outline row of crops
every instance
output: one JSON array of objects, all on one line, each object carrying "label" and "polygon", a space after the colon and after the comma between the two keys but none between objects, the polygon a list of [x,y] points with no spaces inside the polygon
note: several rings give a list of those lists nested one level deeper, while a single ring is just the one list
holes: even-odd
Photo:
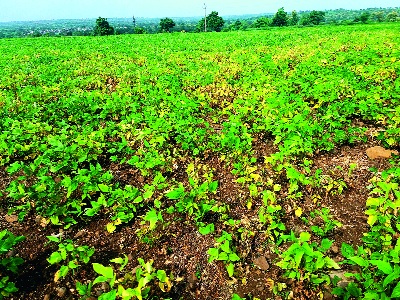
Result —
[{"label": "row of crops", "polygon": [[[176,288],[187,281],[167,265],[152,261],[156,257],[133,257],[128,249],[123,249],[109,261],[97,260],[101,255],[90,242],[83,244],[73,235],[94,220],[106,220],[102,229],[109,236],[116,235],[125,228],[139,226],[136,243],[149,245],[153,250],[172,224],[196,228],[199,238],[206,235],[209,246],[204,254],[208,264],[222,268],[222,274],[231,288],[219,297],[239,299],[255,292],[242,293],[231,280],[243,281],[245,268],[257,269],[249,258],[255,250],[241,251],[256,236],[263,236],[264,242],[257,251],[271,250],[275,255],[270,261],[279,272],[261,294],[293,298],[293,290],[287,280],[302,282],[316,297],[327,291],[340,298],[390,299],[400,297],[400,218],[399,159],[394,157],[385,172],[371,171],[370,195],[365,198],[368,230],[360,242],[339,244],[342,260],[333,259],[329,250],[335,242],[335,233],[342,225],[322,206],[310,215],[302,205],[306,197],[337,197],[348,189],[344,181],[313,167],[313,160],[322,153],[328,154],[341,147],[357,145],[370,141],[394,149],[400,147],[400,36],[397,24],[378,24],[367,26],[276,29],[260,32],[211,33],[194,35],[181,33],[146,36],[76,37],[66,38],[8,39],[0,40],[0,168],[2,176],[0,194],[2,215],[16,216],[20,223],[39,218],[42,226],[50,233],[45,247],[52,253],[46,258],[49,266],[56,266],[53,279],[57,284],[69,282],[75,288],[68,292],[72,298],[128,299],[184,297]],[[12,223],[0,222],[0,298],[16,293],[24,294],[15,283],[28,258],[21,257],[19,251],[30,238],[29,227],[14,233]],[[288,227],[289,214],[302,223],[306,215],[323,220],[319,225],[300,232]],[[349,285],[340,285],[340,278],[328,276],[333,269],[348,271]],[[87,270],[88,278],[78,277],[80,270]],[[351,173],[358,168],[354,163],[344,173]],[[203,276],[200,270],[196,276],[200,282]]]}]

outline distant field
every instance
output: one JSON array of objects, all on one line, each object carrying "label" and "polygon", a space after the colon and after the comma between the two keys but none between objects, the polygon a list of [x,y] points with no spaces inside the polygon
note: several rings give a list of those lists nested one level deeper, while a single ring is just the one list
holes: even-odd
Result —
[{"label": "distant field", "polygon": [[397,24],[366,25],[273,29],[266,31],[194,34],[183,33],[122,36],[0,39],[0,238],[0,294],[18,299],[219,299],[392,299],[400,298],[400,169],[398,153],[400,145],[400,28]]}]

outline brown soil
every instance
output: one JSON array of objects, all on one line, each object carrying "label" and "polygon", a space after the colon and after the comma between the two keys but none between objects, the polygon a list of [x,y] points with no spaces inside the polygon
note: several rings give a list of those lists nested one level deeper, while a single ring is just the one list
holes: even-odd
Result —
[{"label": "brown soil", "polygon": [[[277,256],[268,242],[263,230],[254,223],[260,202],[255,201],[250,210],[246,206],[249,190],[234,180],[238,179],[231,172],[232,166],[211,154],[198,162],[214,169],[215,179],[219,181],[219,188],[214,200],[229,204],[231,217],[241,221],[241,226],[253,231],[254,235],[242,236],[235,246],[243,261],[235,267],[238,275],[233,279],[229,278],[222,262],[208,263],[207,249],[214,246],[214,238],[210,235],[202,236],[192,221],[177,213],[164,215],[164,225],[151,232],[143,230],[142,219],[138,218],[111,234],[106,231],[105,227],[109,220],[107,215],[98,216],[64,231],[54,226],[43,226],[40,219],[33,214],[27,215],[23,223],[19,223],[8,217],[4,206],[0,211],[0,230],[7,228],[16,235],[24,235],[27,239],[15,248],[14,252],[25,260],[20,273],[13,278],[20,290],[10,299],[80,299],[74,287],[76,281],[85,282],[94,278],[94,274],[90,265],[83,265],[77,273],[55,283],[53,279],[56,267],[50,266],[46,259],[54,249],[47,245],[47,236],[62,233],[65,238],[72,238],[77,244],[93,246],[96,251],[91,261],[107,264],[110,259],[128,254],[129,260],[127,269],[132,269],[138,265],[137,258],[142,257],[145,261],[154,260],[154,268],[173,273],[175,279],[171,291],[167,294],[162,294],[156,286],[151,290],[162,299],[230,299],[232,293],[238,293],[241,297],[250,295],[263,299],[282,299],[271,292],[271,283],[286,283],[293,299],[319,299],[318,290],[314,290],[302,283],[284,279],[281,270],[274,265]],[[365,212],[365,203],[368,197],[368,182],[374,174],[369,170],[372,166],[380,171],[390,167],[388,160],[382,159],[370,160],[366,155],[366,148],[377,145],[375,141],[369,143],[340,147],[329,153],[319,154],[313,157],[312,174],[318,169],[335,180],[342,179],[347,186],[341,194],[327,191],[320,187],[302,189],[303,198],[283,203],[286,213],[284,220],[287,229],[299,232],[310,229],[294,214],[296,206],[302,208],[303,216],[307,217],[311,211],[323,207],[328,207],[335,219],[344,225],[328,236],[335,241],[330,254],[332,258],[338,261],[342,260],[340,249],[342,242],[360,246],[362,234],[368,230]],[[110,164],[110,168],[117,182],[142,186],[149,180],[127,165]],[[256,162],[259,166],[263,166],[263,157],[276,151],[270,141],[260,138],[255,140],[254,155],[260,159]],[[187,182],[186,168],[188,163],[180,160],[171,176],[182,182]],[[207,214],[207,222],[215,222],[216,236],[228,228],[218,214]],[[11,180],[3,167],[0,171],[0,190],[4,190]],[[350,163],[356,163],[357,167],[349,177],[348,171]],[[287,189],[287,183],[282,179],[282,197]],[[261,258],[264,263],[261,268],[255,264]]]}]

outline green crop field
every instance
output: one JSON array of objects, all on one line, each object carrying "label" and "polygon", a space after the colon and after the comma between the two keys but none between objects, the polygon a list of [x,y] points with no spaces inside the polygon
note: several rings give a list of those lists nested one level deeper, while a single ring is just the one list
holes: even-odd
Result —
[{"label": "green crop field", "polygon": [[190,34],[186,33],[85,37],[0,39],[0,298],[29,299],[360,299],[400,299],[400,161],[397,155],[400,148],[400,29],[397,23],[368,25],[279,28],[263,31]]}]

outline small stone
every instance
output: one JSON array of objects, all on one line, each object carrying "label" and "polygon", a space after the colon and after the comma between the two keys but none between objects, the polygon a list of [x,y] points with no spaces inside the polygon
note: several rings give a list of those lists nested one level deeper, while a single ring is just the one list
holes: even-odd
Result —
[{"label": "small stone", "polygon": [[44,300],[50,300],[50,294],[46,294],[43,299]]},{"label": "small stone", "polygon": [[331,300],[333,299],[333,295],[329,292],[325,291],[327,292],[324,292],[323,297],[324,300]]},{"label": "small stone", "polygon": [[84,235],[85,233],[86,235],[86,230],[82,230],[78,231],[75,235],[74,238],[78,238]]},{"label": "small stone", "polygon": [[399,152],[395,150],[387,150],[382,147],[378,146],[373,147],[369,148],[366,151],[367,156],[371,159],[384,158],[389,158],[393,155],[391,154],[398,155],[399,153]]},{"label": "small stone", "polygon": [[338,287],[344,288],[347,287],[350,282],[353,282],[349,278],[345,276],[346,271],[334,270],[329,273],[330,278],[333,280],[335,277],[336,276],[340,278],[340,280],[338,283]]},{"label": "small stone", "polygon": [[339,253],[339,248],[336,246],[332,246],[331,251],[335,254]]},{"label": "small stone", "polygon": [[253,262],[256,266],[265,271],[269,269],[270,267],[270,266],[265,257],[263,256],[261,256],[253,260]]},{"label": "small stone", "polygon": [[13,223],[18,221],[18,216],[14,215],[7,215],[6,214],[5,219],[8,223]]},{"label": "small stone", "polygon": [[192,287],[194,286],[197,280],[197,277],[195,273],[192,273],[188,278],[189,286]]},{"label": "small stone", "polygon": [[42,217],[38,215],[37,217],[36,215],[35,222],[40,225],[42,218]]},{"label": "small stone", "polygon": [[61,298],[64,297],[64,296],[66,292],[66,288],[64,287],[60,288],[57,288],[57,296]]}]

